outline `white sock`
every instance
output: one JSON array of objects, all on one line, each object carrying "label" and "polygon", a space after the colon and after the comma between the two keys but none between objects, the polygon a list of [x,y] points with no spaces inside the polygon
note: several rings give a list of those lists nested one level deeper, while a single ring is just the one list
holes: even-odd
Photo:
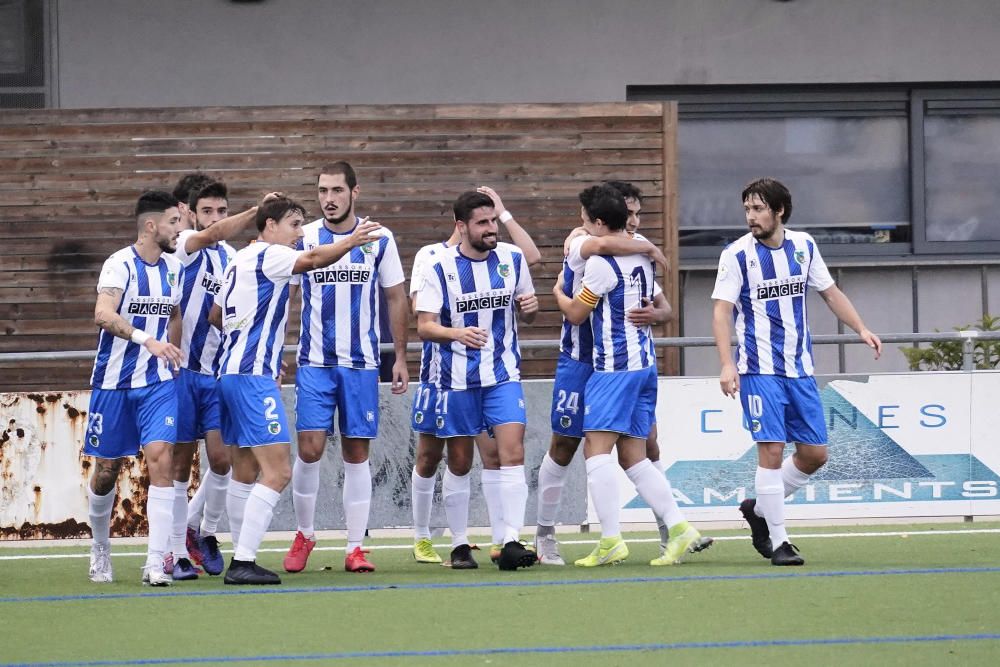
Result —
[{"label": "white sock", "polygon": [[620,536],[620,507],[618,487],[615,471],[617,461],[609,454],[594,456],[586,460],[586,465],[588,485],[592,501],[601,526],[602,539]]},{"label": "white sock", "polygon": [[344,462],[344,475],[343,502],[347,532],[347,553],[362,545],[368,522],[372,493],[372,481],[369,460],[362,463],[352,463]]},{"label": "white sock", "polygon": [[796,467],[793,461],[793,456],[789,456],[783,461],[781,469],[784,492],[786,498],[803,486],[808,483],[811,475],[803,472]]},{"label": "white sock", "polygon": [[501,499],[503,518],[505,529],[502,544],[512,541],[518,541],[524,525],[524,520],[528,495],[528,488],[526,483],[524,465],[516,466],[501,466],[500,472],[501,478]]},{"label": "white sock", "polygon": [[650,507],[655,515],[660,518],[669,528],[685,520],[673,496],[671,486],[661,472],[647,459],[643,459],[628,469],[626,473],[635,486],[639,494]]},{"label": "white sock", "polygon": [[167,551],[170,540],[175,493],[173,487],[164,487],[150,486],[148,490],[146,511],[148,524],[148,538],[147,565],[162,562],[163,555]]},{"label": "white sock", "polygon": [[89,518],[94,544],[110,546],[110,520],[117,490],[113,488],[107,495],[98,495],[93,491],[88,482],[87,487],[89,503]]},{"label": "white sock", "polygon": [[775,470],[758,467],[755,474],[756,505],[758,512],[767,522],[773,549],[777,549],[782,543],[789,540],[784,525],[784,488],[782,480],[782,473],[780,469]]},{"label": "white sock", "polygon": [[203,475],[200,483],[193,496],[187,504],[187,526],[193,529],[198,529],[202,521],[203,513],[206,500],[206,477]]},{"label": "white sock", "polygon": [[443,479],[443,500],[448,526],[452,536],[452,548],[465,544],[469,544],[468,535],[468,525],[470,490],[470,477],[469,473],[458,477],[446,468]]},{"label": "white sock", "polygon": [[436,475],[426,478],[420,476],[414,467],[411,476],[411,501],[415,536],[415,540],[429,539],[431,535],[429,526],[435,485]]},{"label": "white sock", "polygon": [[232,479],[227,489],[226,509],[229,520],[231,536],[234,545],[238,544],[242,525],[244,518],[246,504],[254,484],[250,483],[242,483]]},{"label": "white sock", "polygon": [[543,457],[538,472],[538,486],[537,499],[538,505],[536,522],[538,526],[554,526],[560,502],[562,491],[568,471],[568,466],[563,466],[554,461],[547,452]]},{"label": "white sock", "polygon": [[187,509],[188,501],[187,492],[188,482],[173,480],[172,523],[170,538],[170,548],[176,561],[182,558],[190,559],[186,546]]},{"label": "white sock", "polygon": [[320,470],[321,460],[311,463],[307,463],[297,456],[293,466],[292,480],[293,504],[298,529],[306,538],[313,539],[315,531],[314,527],[315,511],[320,481]]},{"label": "white sock", "polygon": [[273,515],[273,511],[280,497],[280,493],[257,482],[253,487],[246,502],[246,508],[239,539],[234,556],[234,560],[243,561],[255,561],[257,552],[270,524]]},{"label": "white sock", "polygon": [[505,523],[504,522],[501,483],[501,470],[483,469],[481,473],[481,485],[486,503],[491,530],[491,539],[493,544],[504,544]]},{"label": "white sock", "polygon": [[209,469],[202,479],[199,491],[204,490],[204,517],[201,523],[201,535],[215,535],[220,520],[226,507],[228,486],[230,481],[231,473],[224,475],[218,475]]},{"label": "white sock", "polygon": [[[657,523],[661,541],[661,545],[664,549],[669,539],[669,529],[667,524],[663,518],[654,514]],[[666,468],[667,468],[665,461],[662,458],[655,461],[651,461],[652,464],[661,475],[665,477]]]}]

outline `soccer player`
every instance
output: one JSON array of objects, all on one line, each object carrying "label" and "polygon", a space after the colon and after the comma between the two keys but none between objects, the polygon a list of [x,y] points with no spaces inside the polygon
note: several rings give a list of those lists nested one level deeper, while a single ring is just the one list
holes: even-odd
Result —
[{"label": "soccer player", "polygon": [[[440,563],[441,559],[431,546],[430,517],[436,472],[443,457],[445,441],[437,437],[433,412],[437,393],[438,352],[436,343],[425,341],[422,349],[419,382],[411,413],[411,428],[418,434],[411,488],[411,495],[415,537],[413,552],[415,560],[422,563]],[[499,535],[494,537],[494,541],[504,539],[499,488],[500,467],[493,438],[480,436],[479,444],[483,466],[483,483],[491,524],[499,524]],[[505,227],[512,241],[523,253],[529,269],[541,261],[541,256],[534,242],[504,206],[500,196],[491,188],[482,185],[477,191],[491,198],[497,218]],[[465,535],[468,513],[469,489],[468,478],[455,474],[450,466],[446,470],[443,482],[443,500],[447,514],[456,516],[448,522],[462,525],[461,533]],[[423,284],[425,266],[438,252],[459,245],[461,237],[457,223],[448,241],[423,246],[415,256],[411,275],[410,296],[416,314],[416,296]],[[455,569],[471,569],[475,562],[466,542],[454,545],[451,564]],[[462,451],[449,452],[449,461],[462,456]],[[460,470],[466,468],[464,463],[455,467]],[[490,477],[496,478],[496,483],[490,485]]]},{"label": "soccer player", "polygon": [[211,177],[201,172],[194,172],[183,175],[178,181],[173,190],[172,194],[178,201],[178,207],[181,217],[178,227],[179,231],[197,228],[195,212],[191,209],[189,202],[191,195],[197,193],[200,189],[213,182]]},{"label": "soccer player", "polygon": [[[713,332],[721,364],[720,384],[723,394],[732,397],[739,393],[744,415],[758,450],[758,465],[755,477],[756,498],[743,500],[739,509],[751,527],[753,547],[774,565],[802,565],[804,560],[789,540],[784,524],[784,499],[803,486],[827,460],[825,419],[816,382],[806,310],[806,287],[815,288],[837,318],[859,334],[878,359],[882,350],[880,338],[867,329],[853,305],[835,284],[811,235],[785,228],[792,211],[791,194],[778,180],[763,177],[748,184],[741,194],[749,232],[725,248],[721,255],[714,292]],[[730,338],[734,319],[737,341],[736,359],[732,357]],[[795,442],[795,453],[781,461],[786,442]]]},{"label": "soccer player", "polygon": [[[625,561],[629,552],[620,532],[618,490],[610,451],[618,445],[618,461],[654,514],[669,526],[671,539],[664,554],[649,563],[655,566],[679,563],[686,552],[699,551],[711,545],[711,538],[704,538],[683,518],[665,476],[646,458],[646,443],[655,410],[657,387],[656,359],[649,325],[637,326],[627,318],[628,310],[652,300],[656,290],[652,265],[645,255],[636,254],[616,257],[596,255],[587,259],[580,288],[572,298],[562,290],[554,290],[559,306],[569,324],[581,325],[589,319],[593,347],[593,370],[584,387],[583,410],[584,451],[589,489],[602,529],[602,538],[590,555],[575,562],[577,566],[592,567]],[[625,226],[628,214],[622,194],[610,186],[595,186],[581,193],[582,219],[590,235],[626,237]]]},{"label": "soccer player", "polygon": [[[593,371],[593,341],[589,319],[580,325],[575,325],[564,319],[557,367],[553,390],[552,415],[552,438],[549,450],[543,459],[538,472],[538,498],[535,545],[541,564],[563,565],[554,526],[568,467],[583,437],[581,409],[586,383]],[[628,211],[626,226],[627,237],[616,234],[590,236],[582,225],[572,232],[564,245],[566,254],[563,270],[556,288],[568,297],[579,291],[586,261],[592,255],[613,255],[647,254],[654,260],[665,264],[665,259],[659,249],[637,233],[642,194],[634,185],[617,181],[606,183],[622,194]],[[656,284],[652,302],[629,310],[626,316],[636,327],[666,322],[672,316],[672,308]],[[647,456],[662,474],[656,442],[656,426],[654,421],[647,442]],[[586,208],[602,190],[598,188],[588,188],[581,193],[582,218]],[[668,527],[660,522],[661,552],[665,552],[669,536]]]},{"label": "soccer player", "polygon": [[[278,383],[288,310],[289,286],[292,276],[329,265],[360,246],[378,242],[380,225],[361,220],[350,235],[334,243],[322,244],[304,251],[294,249],[303,236],[304,207],[286,197],[277,197],[262,204],[255,215],[259,239],[237,253],[226,271],[223,287],[212,311],[211,320],[223,328],[220,388],[223,402],[222,427],[224,441],[238,445],[233,468],[234,481],[253,485],[244,507],[230,514],[230,522],[239,525],[236,551],[224,578],[225,584],[279,584],[278,575],[256,564],[256,553],[272,518],[274,508],[291,475],[289,461],[290,435]],[[246,464],[251,457],[260,471],[260,479],[243,474],[256,466]]]},{"label": "soccer player", "polygon": [[163,570],[163,556],[168,546],[173,498],[171,473],[172,449],[176,436],[177,401],[172,372],[181,366],[182,353],[167,337],[179,343],[182,264],[170,253],[175,249],[180,216],[175,198],[167,192],[147,191],[140,196],[134,209],[138,232],[135,244],[114,253],[105,261],[98,281],[95,322],[99,329],[98,350],[91,380],[92,389],[83,454],[95,457],[95,468],[88,487],[90,525],[93,536],[89,574],[92,582],[112,582],[113,576],[110,554],[110,520],[115,498],[116,483],[124,458],[135,456],[142,449],[150,480],[146,513],[149,527],[149,539],[142,581],[153,586],[169,586],[172,580]]},{"label": "soccer player", "polygon": [[[520,543],[528,492],[524,470],[524,448],[525,406],[520,379],[517,319],[530,324],[538,312],[538,303],[524,255],[515,245],[497,242],[498,219],[493,198],[481,192],[467,191],[456,199],[453,209],[461,240],[458,246],[440,251],[425,268],[425,276],[417,296],[418,332],[422,338],[439,344],[437,395],[435,403],[435,425],[438,437],[449,441],[449,469],[467,490],[474,436],[491,427],[495,434],[500,462],[502,515],[506,528],[498,564],[503,571],[534,565],[537,556]],[[450,525],[457,556],[463,556],[468,544],[462,525]]]},{"label": "soccer player", "polygon": [[[293,501],[298,531],[283,563],[286,572],[302,571],[315,544],[314,527],[315,508],[319,489],[321,458],[337,413],[344,467],[343,503],[347,528],[345,571],[370,572],[375,569],[362,546],[368,522],[372,491],[369,448],[378,431],[379,287],[383,289],[387,301],[395,356],[391,389],[393,394],[405,394],[408,384],[406,353],[408,314],[402,267],[394,237],[384,228],[376,240],[352,250],[330,268],[304,273],[301,279],[302,306],[296,382],[298,449],[292,476]],[[318,176],[318,197],[323,217],[304,227],[303,248],[316,248],[349,237],[360,223],[355,214],[355,202],[360,193],[355,170],[343,161],[323,166]]]},{"label": "soccer player", "polygon": [[[198,578],[190,559],[191,555],[211,576],[223,572],[224,564],[215,533],[225,507],[230,470],[230,454],[221,439],[217,379],[220,332],[210,324],[208,317],[216,296],[220,291],[225,269],[237,252],[225,242],[255,224],[257,206],[234,216],[228,216],[228,190],[222,182],[212,182],[192,194],[188,203],[196,218],[195,229],[182,231],[179,235],[175,255],[185,267],[181,301],[182,325],[181,349],[183,357],[182,367],[177,379],[178,399],[177,443],[173,451],[174,483],[173,529],[171,536],[173,562],[172,573],[175,580]],[[187,493],[193,458],[199,438],[205,438],[209,469],[202,475],[201,483],[189,507]]]}]

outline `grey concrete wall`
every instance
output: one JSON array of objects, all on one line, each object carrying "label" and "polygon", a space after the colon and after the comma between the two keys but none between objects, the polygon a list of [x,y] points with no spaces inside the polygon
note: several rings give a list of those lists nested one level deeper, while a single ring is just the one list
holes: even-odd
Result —
[{"label": "grey concrete wall", "polygon": [[133,107],[231,105],[492,102],[621,101],[627,84],[730,84],[831,83],[993,80],[1000,57],[1000,4],[994,0],[795,0],[787,3],[768,0],[427,0],[412,3],[401,0],[268,0],[248,4],[214,0],[54,0],[57,11],[58,91],[61,107]]}]

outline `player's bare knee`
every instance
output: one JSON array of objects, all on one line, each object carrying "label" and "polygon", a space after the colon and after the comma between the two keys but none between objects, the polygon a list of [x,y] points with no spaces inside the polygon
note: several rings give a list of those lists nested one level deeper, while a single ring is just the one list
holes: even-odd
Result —
[{"label": "player's bare knee", "polygon": [[804,472],[808,474],[814,473],[827,463],[828,457],[827,447],[821,446],[802,446],[797,449],[795,463]]},{"label": "player's bare knee", "polygon": [[297,452],[298,458],[307,463],[314,463],[322,458],[326,442],[326,432],[310,431],[298,433]]},{"label": "player's bare knee", "polygon": [[561,466],[567,466],[572,460],[579,445],[579,439],[554,434],[550,445],[549,454],[550,458],[556,463]]},{"label": "player's bare knee", "polygon": [[98,495],[106,495],[114,490],[120,471],[122,463],[122,459],[96,459],[96,463],[94,472],[91,478],[91,490]]},{"label": "player's bare knee", "polygon": [[209,451],[207,454],[208,462],[211,471],[217,475],[224,476],[230,472],[231,466],[230,458],[228,452],[224,451],[217,451],[213,452]]}]

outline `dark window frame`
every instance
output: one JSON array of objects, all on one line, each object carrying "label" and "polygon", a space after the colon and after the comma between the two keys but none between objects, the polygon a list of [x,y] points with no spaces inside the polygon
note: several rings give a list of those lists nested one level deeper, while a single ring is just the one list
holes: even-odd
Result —
[{"label": "dark window frame", "polygon": [[[631,101],[677,100],[680,124],[687,118],[712,119],[811,117],[904,116],[908,123],[908,174],[909,192],[905,193],[910,209],[910,241],[867,245],[853,244],[824,244],[824,256],[844,258],[914,258],[933,255],[944,256],[965,255],[971,257],[1000,252],[1000,241],[927,241],[925,202],[924,123],[928,107],[950,109],[957,113],[969,113],[982,109],[1000,114],[1000,81],[977,82],[862,84],[677,86],[633,85],[626,86],[626,100]],[[685,247],[680,248],[681,260],[699,260],[718,256],[719,248],[713,246]]]}]

